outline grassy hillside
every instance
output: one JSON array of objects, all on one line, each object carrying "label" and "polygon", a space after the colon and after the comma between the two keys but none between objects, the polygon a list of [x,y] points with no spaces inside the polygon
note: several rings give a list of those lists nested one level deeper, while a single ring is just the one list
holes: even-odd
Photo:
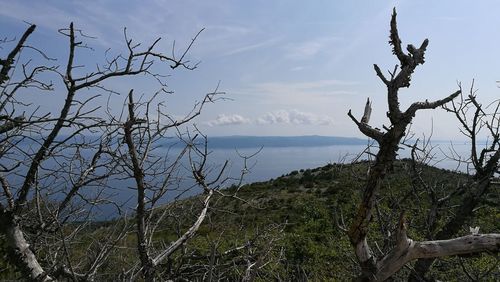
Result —
[{"label": "grassy hillside", "polygon": [[[249,264],[256,263],[259,267],[256,278],[261,281],[278,280],[290,281],[305,280],[319,281],[352,279],[358,271],[349,241],[343,229],[347,227],[355,211],[368,165],[364,163],[346,165],[335,164],[317,168],[295,171],[266,182],[254,183],[241,188],[237,195],[240,199],[222,196],[215,201],[210,215],[196,236],[176,258],[170,262],[167,268],[174,275],[196,280],[206,279],[207,272],[215,279],[235,280],[243,274]],[[423,240],[426,233],[426,217],[429,207],[428,198],[422,187],[412,185],[409,161],[402,161],[395,164],[394,173],[389,176],[379,196],[380,200],[370,238],[375,239],[381,251],[387,251],[390,247],[399,213],[404,209],[410,224],[410,237]],[[436,278],[446,280],[453,277],[459,280],[469,279],[461,269],[465,268],[474,273],[484,273],[496,264],[494,256],[486,254],[467,259],[459,258],[447,258],[439,261],[434,268]],[[423,176],[436,190],[437,195],[447,195],[459,184],[467,181],[466,175],[431,167],[423,167]],[[483,233],[500,231],[500,211],[497,204],[483,205],[476,213],[477,217],[470,222],[470,226],[480,226]],[[198,199],[194,198],[176,204],[178,208],[185,217],[181,222],[193,222]],[[157,235],[158,242],[174,240],[176,235],[173,231],[176,220],[165,222],[164,230]],[[444,214],[438,224],[442,226],[457,200],[453,200],[440,211]],[[497,269],[486,276],[492,279],[500,274]],[[400,278],[407,277],[408,268],[399,273]],[[223,192],[231,195],[235,187]],[[464,226],[462,234],[468,233],[468,226]]]},{"label": "grassy hillside", "polygon": [[[289,280],[311,280],[315,281],[352,279],[358,271],[349,241],[344,231],[354,214],[367,170],[367,162],[348,165],[328,165],[323,167],[292,172],[287,175],[265,182],[251,184],[240,190],[239,197],[250,200],[247,204],[235,199],[224,199],[216,205],[218,211],[212,217],[213,225],[207,224],[191,246],[199,255],[210,251],[204,242],[212,240],[224,229],[222,244],[217,246],[219,252],[241,245],[258,233],[271,233],[263,235],[266,239],[261,242],[257,240],[255,249],[266,249],[270,238],[278,238],[273,244],[271,254],[267,254],[264,260],[269,263],[258,272],[262,280],[276,279]],[[390,247],[399,213],[404,209],[409,220],[410,236],[415,239],[425,239],[426,229],[426,217],[429,207],[427,195],[422,188],[412,184],[409,161],[402,161],[395,164],[393,173],[388,178],[379,196],[380,200],[378,205],[370,238],[375,239],[381,251],[385,253]],[[449,258],[441,260],[436,264],[436,278],[448,281],[451,276],[461,281],[468,278],[461,268],[473,269],[472,272],[483,273],[496,264],[495,258],[488,255],[479,255],[465,262],[460,258]],[[423,176],[436,190],[437,195],[447,195],[456,188],[457,184],[467,181],[466,175],[426,166],[423,170]],[[476,211],[477,217],[470,222],[470,226],[480,226],[483,233],[500,231],[500,212],[497,199],[488,205],[484,205]],[[452,211],[451,207],[457,203],[455,198],[441,211],[443,215],[438,222],[438,227],[443,224]],[[405,269],[399,274],[401,278],[405,277],[410,269]],[[499,277],[498,268],[495,273],[490,273],[490,278]],[[464,226],[462,234],[468,233],[468,226]],[[276,224],[279,224],[282,232],[277,232]]]},{"label": "grassy hillside", "polygon": [[[362,162],[348,165],[332,164],[318,168],[295,171],[272,180],[247,185],[241,188],[237,194],[238,198],[218,196],[213,203],[210,213],[195,237],[179,252],[162,266],[164,272],[171,277],[181,277],[188,280],[218,280],[235,281],[241,277],[249,265],[254,264],[257,281],[305,281],[336,281],[350,280],[359,271],[347,236],[343,230],[349,225],[359,198],[368,164]],[[394,238],[394,228],[401,211],[405,210],[409,223],[409,236],[421,241],[427,233],[426,218],[429,208],[428,195],[423,187],[412,184],[409,161],[397,161],[394,166],[394,171],[386,180],[380,193],[370,237],[377,242],[377,254],[388,251]],[[480,280],[493,281],[500,278],[496,257],[490,253],[464,258],[446,258],[438,261],[433,268],[433,275],[440,280],[466,281],[477,276]],[[193,221],[200,207],[199,198],[194,197],[170,205],[171,215],[162,225],[154,240],[158,246],[176,239]],[[476,217],[463,227],[463,234],[468,233],[468,226],[480,226],[481,233],[500,232],[500,210],[498,204],[498,191],[489,195],[488,202],[476,210]],[[130,233],[119,245],[108,264],[103,269],[102,280],[113,279],[122,269],[126,269],[136,262],[134,233]],[[466,175],[432,167],[424,166],[422,176],[435,190],[437,196],[448,195],[458,184],[467,182]],[[103,226],[95,226],[74,245],[73,257],[83,266],[97,239],[104,238],[109,230],[108,223]],[[442,217],[437,221],[438,230],[452,211],[459,195],[440,210]],[[411,270],[411,266],[401,271],[396,278],[404,279]],[[234,187],[222,192],[229,195],[237,191]],[[489,273],[483,277],[479,277],[483,273]]]}]

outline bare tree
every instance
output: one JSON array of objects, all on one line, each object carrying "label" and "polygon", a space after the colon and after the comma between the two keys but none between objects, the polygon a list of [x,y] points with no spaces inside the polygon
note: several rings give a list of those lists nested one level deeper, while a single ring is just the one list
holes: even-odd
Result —
[{"label": "bare tree", "polygon": [[[208,150],[206,137],[202,136],[203,141],[199,144],[197,138],[201,134],[191,137],[188,133],[183,150],[170,161],[154,151],[169,129],[178,129],[173,133],[180,134],[178,127],[187,123],[200,113],[205,103],[216,101],[221,93],[216,88],[214,92],[207,94],[201,102],[196,104],[194,109],[182,120],[175,120],[165,113],[158,110],[155,116],[156,120],[152,119],[152,99],[145,103],[145,114],[143,118],[139,118],[136,113],[140,103],[134,102],[132,89],[128,96],[128,117],[123,126],[123,138],[129,150],[118,159],[123,161],[122,167],[134,178],[137,192],[137,206],[135,214],[137,241],[137,248],[140,261],[139,268],[131,268],[131,281],[140,273],[146,281],[153,281],[157,278],[156,268],[191,238],[196,232],[205,218],[215,191],[220,188],[225,179],[223,177],[228,162],[225,163],[213,179],[208,180],[207,167]],[[189,166],[189,171],[195,181],[202,189],[204,196],[201,209],[194,223],[181,235],[174,241],[169,243],[168,247],[161,249],[155,248],[153,237],[160,224],[168,213],[168,208],[159,209],[159,206],[167,193],[171,193],[183,183],[179,175],[179,168],[183,165],[182,160],[186,155]],[[166,118],[170,123],[161,124],[161,117]],[[156,109],[162,108],[156,105]]]},{"label": "bare tree", "polygon": [[[96,280],[99,268],[105,265],[117,246],[127,235],[131,225],[126,218],[107,228],[105,235],[94,239],[89,247],[96,248],[95,255],[83,260],[75,255],[75,247],[82,238],[94,228],[93,218],[96,206],[104,204],[114,204],[118,213],[123,211],[122,204],[113,202],[109,188],[113,178],[130,172],[137,185],[137,203],[136,222],[140,268],[146,279],[153,277],[154,267],[176,250],[192,236],[201,223],[208,208],[213,191],[208,187],[216,182],[207,183],[205,179],[205,160],[207,153],[201,155],[204,160],[197,165],[192,161],[192,171],[195,179],[204,189],[206,196],[198,219],[188,231],[171,245],[153,256],[148,250],[156,226],[151,221],[160,221],[162,217],[154,218],[152,210],[165,193],[179,161],[161,171],[153,160],[149,160],[149,152],[154,141],[163,136],[168,128],[177,128],[199,115],[204,104],[214,101],[217,91],[208,95],[182,120],[169,119],[169,125],[160,127],[160,121],[168,117],[159,111],[155,121],[146,113],[146,121],[136,117],[132,92],[128,96],[130,100],[128,110],[129,116],[125,122],[107,119],[97,112],[103,109],[93,101],[101,96],[88,90],[97,90],[114,93],[103,84],[110,79],[143,74],[155,78],[164,92],[164,75],[153,71],[153,65],[159,62],[166,63],[173,69],[180,67],[192,70],[197,67],[184,58],[199,34],[195,36],[179,58],[164,55],[155,50],[160,38],[141,50],[141,46],[128,37],[125,29],[125,41],[128,53],[110,58],[94,70],[86,73],[74,62],[79,49],[88,47],[80,40],[89,38],[71,23],[69,28],[58,31],[68,38],[69,54],[64,67],[43,65],[32,67],[33,61],[22,62],[21,53],[33,52],[50,63],[54,61],[39,50],[27,44],[28,37],[35,31],[35,25],[30,26],[8,54],[0,60],[0,110],[1,114],[0,181],[2,188],[0,208],[0,233],[6,244],[9,262],[28,279],[44,281],[50,281],[62,278],[73,280]],[[64,102],[58,115],[45,114],[35,105],[28,104],[29,99],[20,95],[24,89],[54,90],[55,86],[40,79],[42,73],[59,78],[65,90]],[[167,173],[164,184],[154,188],[146,181],[149,168],[154,174]],[[185,152],[192,152],[194,138],[188,138]],[[120,154],[124,145],[128,148],[128,154]]]},{"label": "bare tree", "polygon": [[400,270],[404,265],[413,260],[488,251],[498,251],[500,239],[500,234],[476,234],[450,239],[423,241],[418,242],[409,238],[407,234],[407,225],[403,210],[397,225],[396,236],[394,244],[390,251],[378,257],[371,250],[367,234],[372,221],[374,209],[376,205],[378,191],[383,188],[382,183],[386,176],[391,170],[401,142],[417,111],[425,109],[434,109],[444,105],[460,95],[461,91],[459,90],[443,99],[434,101],[416,102],[412,104],[404,111],[400,109],[398,94],[400,89],[410,86],[411,76],[417,66],[424,63],[424,56],[428,43],[427,39],[417,48],[411,44],[407,46],[408,53],[403,52],[396,22],[396,13],[394,9],[390,25],[390,42],[394,55],[398,58],[400,65],[395,67],[393,71],[389,73],[391,77],[386,77],[378,66],[374,65],[375,72],[387,88],[387,93],[389,126],[384,126],[384,131],[379,130],[364,122],[358,121],[349,111],[348,115],[355,123],[363,134],[375,140],[379,146],[375,159],[369,170],[361,201],[356,214],[348,231],[349,237],[362,271],[360,279],[370,281],[384,281]]},{"label": "bare tree", "polygon": [[[451,151],[453,155],[447,156],[467,167],[467,179],[457,181],[456,189],[445,195],[440,194],[434,185],[423,179],[421,169],[417,169],[417,164],[425,159],[417,160],[415,146],[412,151],[414,165],[413,170],[414,178],[418,180],[418,185],[424,188],[431,204],[427,218],[427,230],[426,239],[431,240],[443,240],[455,236],[463,231],[465,226],[474,215],[476,209],[482,205],[494,205],[499,203],[489,202],[487,197],[495,182],[495,174],[498,173],[500,157],[499,112],[500,104],[498,100],[485,107],[478,102],[475,89],[473,81],[467,96],[463,96],[462,86],[460,85],[461,94],[458,101],[454,100],[443,108],[454,115],[461,125],[461,131],[470,141],[470,157],[460,156]],[[410,277],[410,281],[426,281],[426,276],[436,258],[418,260]],[[483,146],[478,138],[487,138],[488,142]],[[444,225],[440,226],[436,222],[445,220]],[[450,206],[443,211],[443,206]],[[452,203],[457,203],[453,208]]]}]

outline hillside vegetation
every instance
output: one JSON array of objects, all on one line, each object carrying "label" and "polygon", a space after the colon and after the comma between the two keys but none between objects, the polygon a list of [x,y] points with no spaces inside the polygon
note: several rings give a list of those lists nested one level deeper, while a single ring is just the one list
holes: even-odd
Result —
[{"label": "hillside vegetation", "polygon": [[[214,224],[207,223],[191,246],[191,251],[201,256],[210,252],[210,242],[219,241],[216,252],[220,254],[237,246],[243,246],[250,241],[250,249],[254,248],[257,253],[247,250],[241,252],[240,256],[242,268],[236,268],[242,271],[248,264],[245,259],[255,262],[262,259],[261,268],[258,274],[262,281],[277,280],[291,281],[304,280],[320,281],[329,280],[345,280],[354,278],[358,272],[356,262],[345,229],[354,215],[368,166],[366,162],[346,165],[332,163],[323,167],[292,172],[267,182],[253,183],[241,189],[240,197],[249,200],[247,204],[235,199],[224,199],[218,203],[212,216]],[[380,252],[386,251],[394,237],[396,226],[389,226],[399,218],[399,211],[404,206],[409,223],[410,236],[416,240],[423,240],[422,234],[426,234],[426,217],[430,208],[423,188],[412,183],[410,160],[406,160],[395,163],[394,171],[385,182],[380,193],[373,227],[369,236],[376,241]],[[440,280],[455,280],[462,281],[471,279],[468,275],[487,280],[500,279],[500,274],[495,257],[485,254],[467,258],[447,258],[439,261],[435,266],[433,276]],[[436,193],[445,196],[455,190],[459,184],[467,181],[467,175],[428,166],[424,166],[422,173],[423,178],[436,189]],[[480,227],[481,232],[499,232],[500,213],[497,194],[489,196],[490,202],[477,209],[475,218],[468,225]],[[401,279],[406,278],[410,269],[406,268],[396,276]],[[437,224],[445,222],[448,207],[442,207],[444,214]],[[228,263],[234,263],[235,258],[220,258]],[[468,226],[464,226],[462,235],[469,233]],[[224,269],[219,269],[219,273],[224,273]],[[468,273],[463,272],[464,267]]]},{"label": "hillside vegetation", "polygon": [[[238,198],[218,196],[207,218],[195,236],[184,248],[160,267],[169,277],[179,277],[179,281],[223,280],[228,281],[237,281],[251,268],[257,281],[336,281],[353,279],[359,271],[345,230],[354,214],[368,166],[367,161],[353,164],[329,164],[323,167],[294,171],[270,181],[249,184],[239,188]],[[389,225],[399,217],[398,211],[404,206],[409,223],[409,235],[416,240],[425,240],[421,236],[427,233],[427,218],[430,208],[425,189],[412,181],[411,162],[406,159],[395,163],[392,174],[385,180],[380,193],[370,237],[377,242],[377,252],[385,252],[393,243],[395,226]],[[450,281],[480,280],[493,281],[500,279],[498,260],[495,255],[486,253],[472,256],[444,258],[435,263],[431,276],[439,280]],[[201,206],[199,198],[193,197],[169,205],[170,213],[153,239],[157,245],[172,241],[184,231],[195,218]],[[100,280],[114,280],[125,274],[120,271],[135,265],[135,238],[133,231],[113,249],[112,259],[104,266]],[[95,240],[110,233],[110,229],[122,226],[128,220],[117,222],[104,222],[92,224],[73,244],[73,256],[77,258],[88,257],[89,264],[99,254],[93,252],[100,240]],[[500,232],[500,214],[498,192],[494,190],[483,205],[475,211],[476,217],[465,226],[461,235],[469,233],[469,226],[479,226],[481,233]],[[422,178],[435,189],[435,193],[442,196],[450,194],[462,183],[468,181],[468,175],[428,166],[422,166]],[[405,279],[411,270],[411,265],[399,272],[395,279]],[[438,225],[446,221],[448,207],[444,206],[441,211],[444,215],[437,221]],[[4,271],[2,278],[12,278],[16,275]],[[221,192],[232,195],[237,186]],[[86,267],[84,259],[78,267]]]}]

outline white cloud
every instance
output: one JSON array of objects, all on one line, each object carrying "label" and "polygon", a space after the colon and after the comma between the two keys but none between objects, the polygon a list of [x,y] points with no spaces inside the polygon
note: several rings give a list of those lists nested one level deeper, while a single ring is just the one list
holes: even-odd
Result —
[{"label": "white cloud", "polygon": [[236,114],[229,115],[223,114],[221,114],[216,117],[216,119],[205,122],[205,124],[206,124],[211,127],[216,126],[235,125],[246,124],[250,123],[250,119],[244,118],[243,116]]},{"label": "white cloud", "polygon": [[303,59],[309,59],[325,51],[335,49],[331,46],[335,43],[334,42],[343,39],[339,37],[320,37],[303,42],[292,44],[286,45],[286,51],[285,55],[287,58],[300,60]]},{"label": "white cloud", "polygon": [[267,113],[256,120],[257,124],[265,125],[266,124],[283,124],[306,125],[332,125],[334,122],[332,118],[328,116],[324,115],[317,115],[312,113],[304,112],[299,111],[294,109],[289,111],[284,110],[280,110],[272,112]]},{"label": "white cloud", "polygon": [[448,16],[441,16],[434,18],[439,21],[446,21],[451,22],[462,21],[466,19],[464,17]]},{"label": "white cloud", "polygon": [[[94,46],[99,45],[116,49],[116,45],[125,48],[123,28],[127,26],[128,36],[136,43],[150,44],[159,37],[163,38],[158,47],[166,48],[166,52],[170,52],[173,40],[177,41],[176,46],[181,50],[188,44],[193,36],[202,28],[206,26],[201,17],[206,14],[214,14],[207,11],[207,7],[211,9],[216,9],[220,6],[215,3],[206,4],[194,3],[189,4],[170,2],[161,0],[149,1],[147,5],[140,2],[131,2],[122,1],[118,4],[113,1],[97,0],[90,4],[86,1],[67,1],[63,4],[49,4],[44,1],[30,1],[30,5],[26,5],[26,1],[6,1],[0,0],[0,16],[13,19],[15,23],[30,22],[52,31],[67,27],[71,21],[75,23],[75,28],[82,29],[84,33],[98,39],[92,41],[84,40]],[[214,32],[220,32],[226,36],[240,36],[249,32],[243,28],[228,27],[226,31],[221,32],[221,28],[217,25]],[[205,35],[208,30],[198,40],[196,48],[193,48],[192,52],[199,52],[205,46],[199,43],[208,41]]]},{"label": "white cloud", "polygon": [[[98,5],[81,5],[77,2],[68,4],[72,9],[65,8],[61,5],[50,5],[36,1],[27,5],[21,1],[10,1],[1,3],[0,15],[12,19],[17,23],[24,21],[35,24],[40,27],[48,29],[52,32],[62,28],[68,28],[70,22],[74,22],[76,29],[81,29],[84,34],[98,38],[98,40],[90,40],[86,38],[85,42],[93,44],[99,44],[108,47],[118,43],[123,43],[123,30],[124,24],[116,25],[117,21],[112,12],[105,9]],[[102,25],[103,20],[106,20],[106,25]]]},{"label": "white cloud", "polygon": [[296,58],[310,57],[315,55],[321,51],[325,45],[321,42],[317,41],[318,42],[306,42],[290,48],[288,56]]},{"label": "white cloud", "polygon": [[328,89],[333,86],[351,86],[359,83],[352,81],[346,81],[331,79],[327,79],[325,80],[320,80],[304,82],[279,82],[261,83],[257,85],[258,88],[262,88],[267,89],[273,92],[284,89],[289,90],[305,90],[324,89]]},{"label": "white cloud", "polygon": [[333,118],[325,115],[320,115],[312,113],[300,111],[295,109],[291,110],[278,110],[266,113],[258,118],[251,120],[253,119],[246,118],[238,114],[219,114],[215,119],[204,122],[204,124],[211,127],[218,126],[253,124],[260,125],[282,124],[297,125],[332,125],[334,122]]},{"label": "white cloud", "polygon": [[252,51],[260,48],[267,47],[271,46],[276,44],[281,39],[276,38],[272,38],[272,39],[267,40],[254,44],[246,45],[239,47],[234,48],[236,49],[231,50],[224,54],[225,55],[227,56],[241,53],[243,52]]},{"label": "white cloud", "polygon": [[308,111],[311,111],[311,105],[332,105],[335,103],[339,103],[357,94],[356,87],[360,83],[353,81],[347,81],[331,79],[332,80],[314,80],[302,82],[290,81],[292,82],[273,82],[257,83],[246,88],[231,91],[236,100],[240,100],[247,99],[253,103],[258,102],[264,106],[271,105],[280,105],[276,108],[285,108],[292,109],[296,108],[305,109],[305,106],[309,106]]}]

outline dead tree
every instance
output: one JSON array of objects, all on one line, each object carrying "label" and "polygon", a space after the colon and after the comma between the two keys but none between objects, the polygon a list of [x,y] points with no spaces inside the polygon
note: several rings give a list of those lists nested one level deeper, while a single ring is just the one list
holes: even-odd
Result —
[{"label": "dead tree", "polygon": [[[100,239],[97,254],[91,262],[74,257],[73,251],[74,239],[91,229],[94,207],[105,203],[114,204],[119,212],[122,207],[107,196],[108,180],[120,173],[116,153],[123,145],[122,140],[117,140],[115,132],[121,127],[97,113],[103,109],[94,102],[101,94],[89,94],[89,89],[115,93],[104,84],[108,80],[141,74],[155,78],[164,88],[163,75],[152,71],[152,66],[160,61],[173,69],[180,67],[194,69],[197,65],[189,65],[185,57],[195,40],[196,36],[178,59],[155,51],[160,38],[144,49],[125,35],[127,54],[113,57],[89,72],[85,72],[82,66],[75,63],[78,51],[87,47],[83,42],[87,37],[71,23],[68,28],[58,31],[68,39],[68,55],[63,66],[32,66],[32,60],[21,61],[20,54],[25,52],[29,56],[39,56],[50,63],[55,61],[36,48],[27,44],[28,39],[35,29],[35,25],[30,26],[9,52],[0,59],[0,151],[0,182],[2,189],[0,196],[0,234],[6,245],[9,263],[19,270],[25,279],[47,281],[62,278],[72,280],[96,280],[98,269],[103,266],[118,243],[128,232],[128,223],[122,220],[114,227],[109,229],[108,235]],[[27,89],[34,90],[52,91],[56,86],[41,79],[41,74],[54,76],[60,80],[65,96],[59,114],[54,116],[31,104],[22,91]],[[125,128],[130,129],[141,122],[132,117]]]},{"label": "dead tree", "polygon": [[[427,226],[428,231],[427,240],[443,240],[455,236],[462,231],[467,223],[474,215],[475,209],[484,204],[488,204],[487,196],[494,184],[494,176],[499,172],[500,152],[500,123],[499,116],[500,102],[496,101],[488,106],[484,106],[478,102],[473,81],[468,94],[464,96],[462,91],[458,101],[453,100],[449,105],[445,105],[444,109],[454,115],[461,126],[461,131],[470,141],[470,153],[469,157],[457,160],[468,166],[468,178],[466,183],[457,183],[457,188],[447,195],[438,195],[431,185],[419,176],[419,172],[415,171],[415,175],[419,180],[421,186],[425,187],[432,204],[429,212]],[[418,259],[410,276],[410,281],[426,281],[426,276],[436,258]],[[442,207],[450,203],[451,201],[459,202],[447,216],[438,210]],[[481,145],[477,138],[483,138],[487,136],[488,141],[487,145]],[[436,222],[445,218],[445,224],[438,229]],[[492,112],[487,108],[493,108]],[[461,91],[463,86],[459,85]]]},{"label": "dead tree", "polygon": [[424,63],[424,56],[428,43],[427,39],[417,48],[411,44],[407,46],[407,54],[403,51],[396,23],[396,13],[394,9],[390,25],[390,42],[394,54],[399,61],[400,65],[395,67],[393,71],[389,73],[391,77],[386,77],[378,66],[374,65],[375,73],[387,87],[388,117],[390,122],[390,126],[384,126],[384,131],[379,130],[357,120],[349,111],[348,115],[358,127],[361,132],[378,143],[379,150],[369,171],[360,204],[348,231],[348,236],[353,247],[362,272],[359,279],[369,281],[383,281],[389,278],[402,268],[405,264],[413,260],[423,258],[432,258],[488,251],[498,251],[500,239],[500,234],[485,234],[471,235],[452,239],[415,242],[407,236],[407,223],[402,212],[398,225],[395,244],[391,250],[381,257],[376,257],[370,248],[368,234],[378,191],[382,188],[382,182],[390,171],[398,152],[398,147],[417,111],[425,109],[435,109],[451,101],[460,94],[459,90],[443,99],[431,102],[415,102],[404,111],[400,108],[398,96],[399,90],[410,86],[411,76],[417,66]]},{"label": "dead tree", "polygon": [[[183,132],[179,129],[181,125],[185,125],[200,113],[205,105],[223,98],[217,88],[209,93],[187,114],[183,118],[175,119],[162,109],[160,97],[155,95],[146,101],[135,101],[132,89],[128,94],[127,117],[122,123],[122,130],[116,135],[126,144],[126,148],[119,148],[116,154],[125,175],[134,181],[132,187],[137,193],[137,204],[133,217],[135,221],[135,233],[138,257],[137,262],[123,273],[124,280],[134,281],[141,278],[147,281],[164,280],[185,277],[189,280],[195,277],[199,279],[203,267],[207,267],[212,276],[217,274],[217,269],[224,269],[219,273],[224,273],[232,263],[228,256],[246,249],[256,251],[249,245],[227,252],[216,260],[212,257],[208,261],[194,258],[187,253],[189,248],[188,244],[207,217],[217,214],[217,204],[229,199],[245,202],[236,195],[242,186],[244,175],[248,172],[247,161],[255,155],[246,156],[240,155],[244,163],[239,177],[227,175],[226,170],[230,164],[226,161],[218,167],[210,164],[209,159],[210,152],[207,138],[195,126],[193,132],[189,131]],[[247,280],[267,264],[265,258],[274,245],[269,242],[270,247],[262,254],[253,254],[254,261],[247,266]],[[165,138],[176,134],[181,146],[178,150],[172,150],[165,154]],[[186,190],[197,189],[202,193],[195,197],[178,201],[184,207],[176,212],[176,200],[181,198]],[[159,230],[175,234],[176,239],[168,241],[156,237]],[[182,221],[174,225],[169,218]],[[186,203],[194,203],[190,208],[186,208]],[[194,266],[188,261],[198,261]],[[191,216],[185,217],[189,210]],[[234,189],[224,189],[230,186]]]},{"label": "dead tree", "polygon": [[[199,114],[206,103],[216,101],[221,93],[216,90],[206,95],[202,101],[196,104],[192,111],[182,119],[176,120],[160,110],[162,108],[153,102],[155,97],[143,103],[134,101],[132,89],[128,95],[128,118],[123,124],[123,139],[128,151],[118,152],[124,172],[134,179],[135,183],[134,188],[137,192],[137,204],[135,212],[137,247],[139,258],[139,263],[127,272],[131,280],[136,280],[140,275],[147,281],[153,281],[161,276],[157,272],[157,268],[188,241],[197,231],[205,218],[213,196],[220,187],[228,162],[225,163],[213,179],[208,180],[207,161],[209,153],[207,148],[206,137],[198,138],[200,133],[192,137],[188,134],[182,135],[178,127],[187,123]],[[175,241],[166,243],[169,247],[161,248],[153,239],[156,231],[163,222],[169,211],[167,207],[160,208],[160,205],[165,203],[165,197],[171,194],[171,198],[180,197],[175,193],[188,188],[181,187],[185,176],[179,174],[180,167],[189,165],[187,172],[191,174],[195,184],[202,188],[203,197],[200,211],[196,219],[189,228],[178,237]],[[161,142],[170,130],[175,134],[179,134],[180,141],[185,143],[183,149],[178,153],[165,156],[156,152]],[[142,105],[145,109],[145,115],[140,117],[136,114]],[[161,122],[166,119],[166,123]],[[200,144],[199,139],[203,139]]]}]

